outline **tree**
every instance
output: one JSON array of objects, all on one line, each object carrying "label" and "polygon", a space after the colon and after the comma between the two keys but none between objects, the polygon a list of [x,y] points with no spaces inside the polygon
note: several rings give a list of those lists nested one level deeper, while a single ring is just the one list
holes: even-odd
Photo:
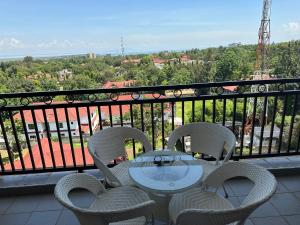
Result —
[{"label": "tree", "polygon": [[33,62],[33,57],[31,56],[25,56],[23,60],[24,63],[29,63]]},{"label": "tree", "polygon": [[170,81],[171,84],[188,84],[193,82],[193,77],[191,71],[186,68],[182,68],[178,70],[177,70],[174,74]]},{"label": "tree", "polygon": [[240,59],[237,55],[235,51],[232,49],[227,49],[220,59],[217,63],[217,71],[216,76],[217,80],[223,81],[230,80],[236,80],[240,79],[241,71],[239,70],[240,66]]}]

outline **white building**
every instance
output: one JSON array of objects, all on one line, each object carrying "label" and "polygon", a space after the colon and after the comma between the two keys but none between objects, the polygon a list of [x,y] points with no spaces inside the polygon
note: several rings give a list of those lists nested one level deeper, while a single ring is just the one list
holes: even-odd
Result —
[{"label": "white building", "polygon": [[[78,109],[79,113],[79,119],[77,118],[76,109],[74,108],[68,108],[69,125],[72,137],[79,137],[80,129],[82,134],[89,135],[90,128],[89,127],[89,121],[86,107],[81,107]],[[61,137],[67,137],[69,136],[67,120],[65,113],[65,108],[56,108],[57,116],[57,121]],[[36,124],[38,132],[40,138],[44,138],[47,137],[47,127],[43,113],[42,109],[34,110],[36,119]],[[49,131],[51,137],[58,137],[57,128],[54,111],[54,109],[46,109],[45,111],[47,119]],[[36,132],[34,123],[32,115],[30,110],[24,110],[24,118],[29,138],[32,139],[36,139]],[[93,131],[97,128],[99,124],[99,120],[97,114],[97,107],[90,107],[90,113],[91,127]],[[16,119],[21,119],[20,112],[13,117]]]}]

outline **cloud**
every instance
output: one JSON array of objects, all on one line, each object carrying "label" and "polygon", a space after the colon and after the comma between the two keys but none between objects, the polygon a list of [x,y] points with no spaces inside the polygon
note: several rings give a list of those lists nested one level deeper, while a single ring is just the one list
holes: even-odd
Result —
[{"label": "cloud", "polygon": [[24,48],[25,46],[25,44],[21,41],[13,37],[8,38],[6,37],[1,39],[0,40],[0,49],[17,49]]},{"label": "cloud", "polygon": [[283,25],[286,31],[293,33],[297,33],[300,32],[300,22],[290,22],[288,23]]},{"label": "cloud", "polygon": [[56,40],[52,40],[48,42],[37,43],[39,44],[35,45],[39,48],[47,49],[56,48],[72,48],[74,45],[71,41],[67,40],[60,41]]}]

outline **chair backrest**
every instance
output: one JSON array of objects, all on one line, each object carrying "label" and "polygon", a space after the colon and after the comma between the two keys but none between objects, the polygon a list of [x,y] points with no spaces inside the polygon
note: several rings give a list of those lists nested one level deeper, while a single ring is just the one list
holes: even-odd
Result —
[{"label": "chair backrest", "polygon": [[[118,192],[121,198],[132,192],[136,193],[141,192],[144,194],[139,193],[139,198],[137,198],[135,206],[131,204],[135,200],[127,201],[131,203],[126,207],[123,201],[124,208],[120,209],[107,209],[106,207],[100,208],[82,208],[77,206],[73,204],[69,197],[69,192],[74,189],[85,189],[91,192],[96,198],[101,194],[109,192],[111,190],[105,190],[104,186],[94,177],[90,175],[86,174],[70,174],[60,179],[56,185],[54,193],[57,200],[68,209],[72,210],[80,222],[81,225],[107,225],[111,223],[130,219],[141,216],[147,216],[151,214],[155,206],[155,202],[149,199],[148,195],[141,190],[133,187],[122,187],[122,192]],[[116,192],[113,194],[117,194]]]},{"label": "chair backrest", "polygon": [[69,198],[69,192],[73,190],[78,188],[85,189],[91,192],[92,194],[97,195],[101,192],[105,192],[105,189],[103,185],[96,179],[92,176],[87,174],[78,174],[74,173],[76,174],[72,174],[65,176],[59,180],[55,187],[54,193],[57,200],[66,207],[72,210],[78,211],[82,211],[83,210],[79,207],[75,206]]},{"label": "chair backrest", "polygon": [[147,139],[143,132],[135,128],[127,127],[110,127],[112,128],[107,128],[95,134],[89,139],[88,144],[88,149],[95,162],[96,166],[102,171],[109,182],[110,186],[117,187],[122,185],[120,181],[110,170],[107,166],[111,161],[120,156],[126,156],[125,147],[125,140],[129,138],[137,140],[141,142],[146,152],[153,150],[151,145]]},{"label": "chair backrest", "polygon": [[101,160],[101,161],[107,165],[109,162],[120,156],[126,156],[125,147],[125,139],[133,139],[141,142],[146,152],[153,150],[150,143],[146,137],[143,132],[135,128],[127,127],[111,127],[101,130],[100,132],[96,133],[89,139],[88,144],[88,149],[92,156],[97,155]]},{"label": "chair backrest", "polygon": [[227,180],[236,177],[243,177],[248,179],[254,183],[253,187],[247,196],[242,202],[241,206],[247,206],[252,204],[256,204],[268,200],[272,195],[276,189],[277,182],[274,176],[269,171],[262,167],[257,166],[252,164],[241,162],[229,162],[224,164],[215,170],[210,174],[207,177],[204,181],[204,185],[218,187],[223,184]]},{"label": "chair backrest", "polygon": [[268,200],[275,193],[277,182],[274,176],[270,172],[263,168],[251,164],[239,162],[227,162],[208,175],[204,182],[204,186],[220,187],[226,180],[236,177],[245,177],[252,181],[254,185],[252,189],[239,207],[234,209],[226,210],[190,209],[184,210],[177,216],[176,224],[181,225],[185,224],[194,225],[225,225],[230,223],[237,222],[237,225],[242,225],[248,216],[259,206]]},{"label": "chair backrest", "polygon": [[234,134],[227,128],[221,125],[215,124],[213,123],[199,122],[197,123],[193,123],[181,126],[175,129],[171,134],[169,138],[167,148],[170,149],[174,149],[177,141],[182,137],[187,136],[191,136],[191,151],[197,153],[203,153],[214,157],[217,161],[217,164],[222,154],[224,148],[230,155],[226,156],[226,160],[228,160],[236,144],[236,139]]}]

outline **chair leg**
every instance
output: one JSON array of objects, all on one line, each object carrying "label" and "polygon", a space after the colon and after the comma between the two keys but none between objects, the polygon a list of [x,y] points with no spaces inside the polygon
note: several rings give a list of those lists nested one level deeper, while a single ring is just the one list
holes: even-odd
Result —
[{"label": "chair leg", "polygon": [[152,225],[155,225],[155,221],[154,214],[152,214]]},{"label": "chair leg", "polygon": [[225,198],[228,198],[228,194],[226,189],[223,183],[222,187],[225,195]]}]

